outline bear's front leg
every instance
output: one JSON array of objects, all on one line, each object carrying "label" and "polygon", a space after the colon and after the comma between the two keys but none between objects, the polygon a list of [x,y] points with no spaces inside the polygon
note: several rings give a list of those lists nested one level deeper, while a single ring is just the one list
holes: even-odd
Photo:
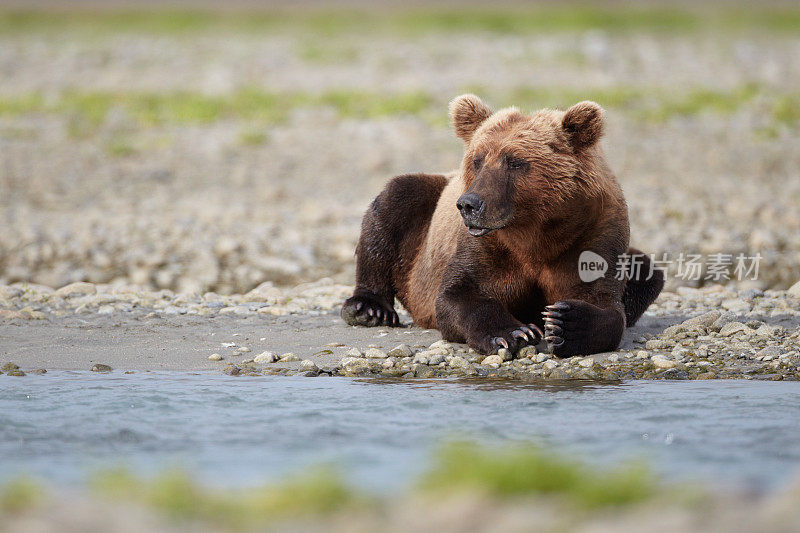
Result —
[{"label": "bear's front leg", "polygon": [[546,306],[543,312],[545,331],[545,340],[551,353],[559,357],[570,357],[576,355],[586,355],[615,350],[620,344],[625,328],[625,319],[621,304],[603,308],[591,304],[584,300],[558,300],[552,305]]},{"label": "bear's front leg", "polygon": [[545,334],[534,324],[524,324],[519,321],[498,302],[480,294],[472,284],[467,281],[449,284],[439,295],[436,302],[436,312],[437,326],[446,341],[465,342],[472,348],[483,353],[495,353],[501,348],[506,348],[513,352],[530,345],[535,345]]}]

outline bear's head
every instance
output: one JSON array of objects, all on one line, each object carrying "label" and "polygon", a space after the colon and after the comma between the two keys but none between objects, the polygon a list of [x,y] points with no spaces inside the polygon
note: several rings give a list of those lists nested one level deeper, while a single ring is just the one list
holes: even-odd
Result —
[{"label": "bear's head", "polygon": [[466,145],[462,169],[464,191],[456,204],[471,235],[478,237],[500,229],[544,224],[564,217],[593,203],[591,199],[603,194],[608,173],[602,153],[596,145],[603,132],[603,109],[595,103],[587,101],[576,104],[566,111],[542,110],[527,116],[514,107],[493,112],[476,96],[468,94],[455,98],[450,105],[450,116],[457,135]]}]

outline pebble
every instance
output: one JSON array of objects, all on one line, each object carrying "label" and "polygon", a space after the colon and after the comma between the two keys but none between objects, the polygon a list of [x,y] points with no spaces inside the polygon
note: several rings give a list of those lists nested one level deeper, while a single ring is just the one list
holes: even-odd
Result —
[{"label": "pebble", "polygon": [[252,350],[248,347],[243,346],[238,348],[237,347],[237,352],[242,353],[248,353]]},{"label": "pebble", "polygon": [[670,369],[675,368],[676,364],[675,362],[667,359],[661,356],[655,355],[652,359],[653,364],[656,368],[665,369]]},{"label": "pebble", "polygon": [[453,368],[463,368],[469,365],[469,364],[465,359],[460,356],[454,356],[450,359],[449,363],[449,367],[450,366]]},{"label": "pebble", "polygon": [[481,364],[488,365],[498,365],[502,364],[504,360],[502,356],[498,354],[490,355],[483,359]]},{"label": "pebble", "polygon": [[104,373],[113,371],[112,370],[112,368],[108,365],[97,363],[98,364],[94,364],[91,368],[91,371],[96,372],[102,372]]},{"label": "pebble", "polygon": [[224,358],[218,353],[214,353],[208,356],[208,358],[209,360],[214,361],[220,361]]},{"label": "pebble", "polygon": [[445,362],[445,355],[441,354],[434,354],[429,357],[428,364],[433,365],[438,365],[444,362]]},{"label": "pebble", "polygon": [[720,317],[721,313],[719,310],[713,310],[698,316],[688,319],[681,324],[688,329],[699,326],[708,329]]},{"label": "pebble", "polygon": [[745,324],[738,322],[727,322],[719,331],[719,335],[724,337],[731,336],[740,332],[751,331]]},{"label": "pebble", "polygon": [[3,372],[9,372],[20,369],[18,365],[12,362],[7,362],[1,367],[0,368]]},{"label": "pebble", "polygon": [[79,296],[93,295],[96,294],[97,290],[95,285],[91,283],[81,282],[75,282],[62,287],[55,292],[56,296],[63,298],[71,298]]},{"label": "pebble", "polygon": [[513,359],[513,355],[511,351],[505,348],[500,348],[498,351],[497,355],[501,357],[503,361],[510,361]]},{"label": "pebble", "polygon": [[528,357],[532,358],[538,354],[537,347],[529,345],[530,346],[526,346],[519,350],[518,355],[519,358],[524,358]]},{"label": "pebble", "polygon": [[314,361],[307,359],[306,360],[302,360],[300,364],[300,369],[306,371],[313,371],[318,370],[318,368]]},{"label": "pebble", "polygon": [[406,344],[401,344],[391,349],[387,354],[387,356],[400,358],[404,357],[408,357],[413,356],[414,352],[412,348]]},{"label": "pebble", "polygon": [[299,361],[302,359],[301,358],[293,353],[285,353],[280,356],[279,361],[280,362],[294,362]]},{"label": "pebble", "polygon": [[370,348],[364,353],[365,357],[373,359],[383,359],[387,357],[387,354],[381,350],[376,348]]},{"label": "pebble", "polygon": [[351,357],[345,357],[340,363],[345,375],[356,375],[371,371],[369,360],[365,358]]},{"label": "pebble", "polygon": [[799,281],[795,283],[787,290],[788,295],[798,298],[800,298],[800,281]]},{"label": "pebble", "polygon": [[277,359],[276,354],[270,351],[264,351],[253,358],[253,362],[261,364],[266,363],[274,363]]}]

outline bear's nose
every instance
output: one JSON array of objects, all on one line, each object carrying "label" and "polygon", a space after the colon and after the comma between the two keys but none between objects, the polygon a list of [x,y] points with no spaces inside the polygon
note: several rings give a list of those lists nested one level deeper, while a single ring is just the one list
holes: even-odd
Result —
[{"label": "bear's nose", "polygon": [[473,219],[478,217],[482,214],[485,204],[483,200],[474,193],[464,193],[458,200],[456,204],[462,216],[466,219]]}]

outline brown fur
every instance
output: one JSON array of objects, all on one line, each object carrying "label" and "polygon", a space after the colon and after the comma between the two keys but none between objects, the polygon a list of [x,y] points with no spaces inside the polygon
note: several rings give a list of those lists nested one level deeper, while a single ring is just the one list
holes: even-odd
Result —
[{"label": "brown fur", "polygon": [[[663,277],[656,276],[651,284],[639,279],[627,292],[625,283],[614,278],[617,258],[628,250],[629,229],[626,202],[597,142],[603,133],[603,111],[596,103],[582,102],[565,111],[543,110],[526,116],[514,107],[492,113],[475,95],[463,95],[449,105],[454,129],[466,145],[461,170],[447,177],[423,175],[397,178],[413,189],[413,182],[435,183],[400,197],[391,191],[392,183],[376,200],[365,219],[358,254],[357,288],[353,298],[347,300],[341,314],[351,324],[374,325],[396,321],[392,301],[396,295],[420,327],[439,328],[446,339],[469,343],[473,348],[490,352],[505,344],[514,349],[535,342],[525,324],[547,328],[550,349],[561,356],[617,348],[626,324],[635,321],[661,289]],[[591,250],[603,257],[611,267],[604,277],[587,284],[578,277],[578,257],[583,250]],[[436,198],[425,198],[424,207],[413,208],[406,203],[425,189],[438,192]],[[392,261],[391,277],[375,273]],[[544,307],[557,302],[558,311]],[[411,217],[405,212],[411,208],[418,216]],[[626,308],[626,301],[636,302]]]}]

